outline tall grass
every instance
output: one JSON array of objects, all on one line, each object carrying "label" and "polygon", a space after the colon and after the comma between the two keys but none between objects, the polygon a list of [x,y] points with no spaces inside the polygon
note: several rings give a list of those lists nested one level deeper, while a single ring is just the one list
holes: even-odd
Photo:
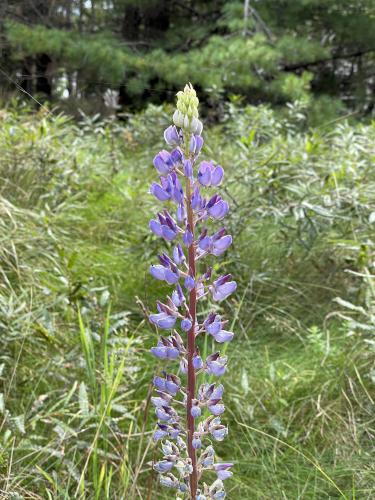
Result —
[{"label": "tall grass", "polygon": [[[148,418],[152,364],[148,352],[154,336],[143,315],[163,289],[157,290],[144,271],[158,250],[147,232],[147,220],[156,207],[147,193],[148,180],[153,174],[150,160],[167,117],[162,108],[151,107],[141,115],[128,117],[126,123],[85,118],[77,125],[65,117],[10,109],[1,111],[0,165],[0,498],[167,499],[152,474],[153,444],[150,439],[154,418]],[[303,132],[303,110],[294,109],[279,115],[267,108],[240,107],[230,103],[223,123],[207,132],[218,160],[227,167],[226,197],[232,199],[230,224],[235,246],[223,265],[239,277],[239,291],[230,304],[237,340],[226,349],[232,367],[225,396],[231,432],[219,458],[235,460],[235,475],[228,488],[228,497],[246,499],[371,499],[375,495],[372,452],[374,389],[374,225],[375,221],[374,126],[343,122]]]}]

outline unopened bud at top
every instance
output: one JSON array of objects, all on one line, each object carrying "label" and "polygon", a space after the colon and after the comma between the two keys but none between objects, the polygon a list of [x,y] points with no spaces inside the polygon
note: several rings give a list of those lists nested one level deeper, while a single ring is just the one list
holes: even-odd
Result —
[{"label": "unopened bud at top", "polygon": [[196,95],[196,92],[191,84],[185,85],[184,91],[179,91],[177,94],[177,98],[176,111],[174,112],[173,119],[175,125],[197,135],[201,134],[203,126],[198,117],[199,116],[198,109],[199,101]]}]

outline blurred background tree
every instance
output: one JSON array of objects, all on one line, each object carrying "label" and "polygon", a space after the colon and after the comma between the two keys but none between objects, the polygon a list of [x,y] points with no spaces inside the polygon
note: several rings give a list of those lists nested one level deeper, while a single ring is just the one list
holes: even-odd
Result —
[{"label": "blurred background tree", "polygon": [[7,0],[1,4],[1,68],[9,76],[1,75],[2,88],[15,88],[8,76],[28,92],[56,99],[63,97],[85,99],[101,96],[108,87],[119,90],[121,104],[138,108],[149,102],[160,103],[187,81],[191,81],[206,98],[231,94],[242,94],[251,103],[268,102],[278,104],[296,100],[308,101],[313,98],[324,106],[338,107],[342,103],[351,110],[369,114],[373,109],[374,77],[373,69],[375,45],[375,10],[373,0],[281,0],[277,2],[269,0],[217,0],[213,1],[193,0]]}]

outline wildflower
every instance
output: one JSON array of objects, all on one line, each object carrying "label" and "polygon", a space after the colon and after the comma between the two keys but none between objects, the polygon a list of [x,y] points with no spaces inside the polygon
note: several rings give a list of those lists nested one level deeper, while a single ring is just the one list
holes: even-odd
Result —
[{"label": "wildflower", "polygon": [[[202,136],[203,125],[199,118],[198,101],[194,88],[189,83],[177,96],[176,110],[173,115],[173,123],[164,132],[165,142],[172,150],[162,149],[153,160],[159,179],[151,184],[150,191],[157,201],[172,206],[171,212],[165,207],[149,224],[150,230],[156,236],[165,240],[167,245],[173,242],[170,254],[163,252],[158,257],[158,262],[150,265],[150,274],[157,280],[165,282],[174,288],[164,303],[157,301],[157,312],[149,314],[149,321],[159,329],[170,331],[169,336],[159,336],[156,346],[151,347],[151,353],[160,360],[178,362],[180,376],[164,371],[152,379],[155,390],[151,400],[158,421],[153,436],[154,441],[161,441],[163,457],[154,464],[153,469],[160,474],[160,483],[166,487],[176,489],[178,500],[190,489],[190,498],[198,500],[223,499],[225,495],[223,481],[231,476],[232,463],[215,463],[215,451],[211,445],[203,447],[207,437],[219,442],[223,440],[229,431],[220,419],[225,410],[223,399],[223,384],[205,383],[195,390],[197,374],[204,371],[209,375],[221,377],[227,369],[227,358],[218,352],[210,353],[203,361],[196,343],[196,337],[201,334],[209,335],[219,344],[232,341],[234,334],[226,329],[226,321],[216,312],[211,312],[202,323],[197,310],[197,301],[210,297],[216,302],[221,302],[235,292],[237,285],[229,274],[212,279],[213,267],[206,267],[199,273],[200,261],[208,254],[220,257],[232,244],[232,238],[223,227],[212,234],[203,226],[208,219],[214,222],[223,219],[229,211],[228,203],[217,193],[205,198],[204,190],[215,187],[223,183],[224,169],[211,160],[197,161],[204,143]],[[202,473],[206,468],[216,471],[217,479],[210,485],[198,485]],[[202,409],[209,411],[210,415],[202,418]],[[178,473],[178,477],[171,473],[175,468]]]}]

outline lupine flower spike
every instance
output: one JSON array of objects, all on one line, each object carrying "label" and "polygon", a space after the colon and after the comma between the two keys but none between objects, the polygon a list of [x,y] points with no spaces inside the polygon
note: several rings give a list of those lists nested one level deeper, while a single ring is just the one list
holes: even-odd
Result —
[{"label": "lupine flower spike", "polygon": [[[236,290],[236,283],[229,274],[213,278],[211,267],[204,267],[204,257],[211,255],[218,256],[225,252],[233,241],[223,226],[212,235],[204,225],[205,221],[222,221],[229,209],[227,202],[218,194],[205,195],[204,190],[219,186],[223,181],[224,169],[213,161],[197,161],[203,145],[201,122],[198,113],[199,102],[191,83],[177,94],[177,108],[173,115],[173,124],[164,131],[165,141],[170,150],[163,150],[155,156],[153,162],[160,179],[151,185],[150,192],[158,201],[169,204],[150,221],[150,231],[170,244],[170,250],[159,254],[159,262],[151,266],[150,273],[155,279],[164,281],[173,288],[166,300],[157,302],[156,311],[148,318],[158,329],[167,331],[151,350],[152,354],[163,361],[164,371],[154,378],[155,394],[152,400],[158,421],[154,436],[155,441],[161,440],[163,456],[153,467],[160,475],[160,484],[176,490],[177,499],[188,498],[192,500],[225,499],[224,481],[232,475],[230,463],[217,463],[212,442],[224,440],[228,430],[220,420],[225,409],[222,399],[224,388],[220,379],[227,370],[227,358],[217,350],[202,360],[199,348],[199,336],[210,335],[218,346],[233,339],[233,333],[225,329],[227,321],[214,311],[202,318],[197,313],[197,303],[211,298],[215,302],[221,302]],[[213,483],[201,482],[205,470],[210,470],[217,476]],[[177,362],[176,374],[170,372],[168,360]],[[203,382],[198,386],[197,378]]]}]

